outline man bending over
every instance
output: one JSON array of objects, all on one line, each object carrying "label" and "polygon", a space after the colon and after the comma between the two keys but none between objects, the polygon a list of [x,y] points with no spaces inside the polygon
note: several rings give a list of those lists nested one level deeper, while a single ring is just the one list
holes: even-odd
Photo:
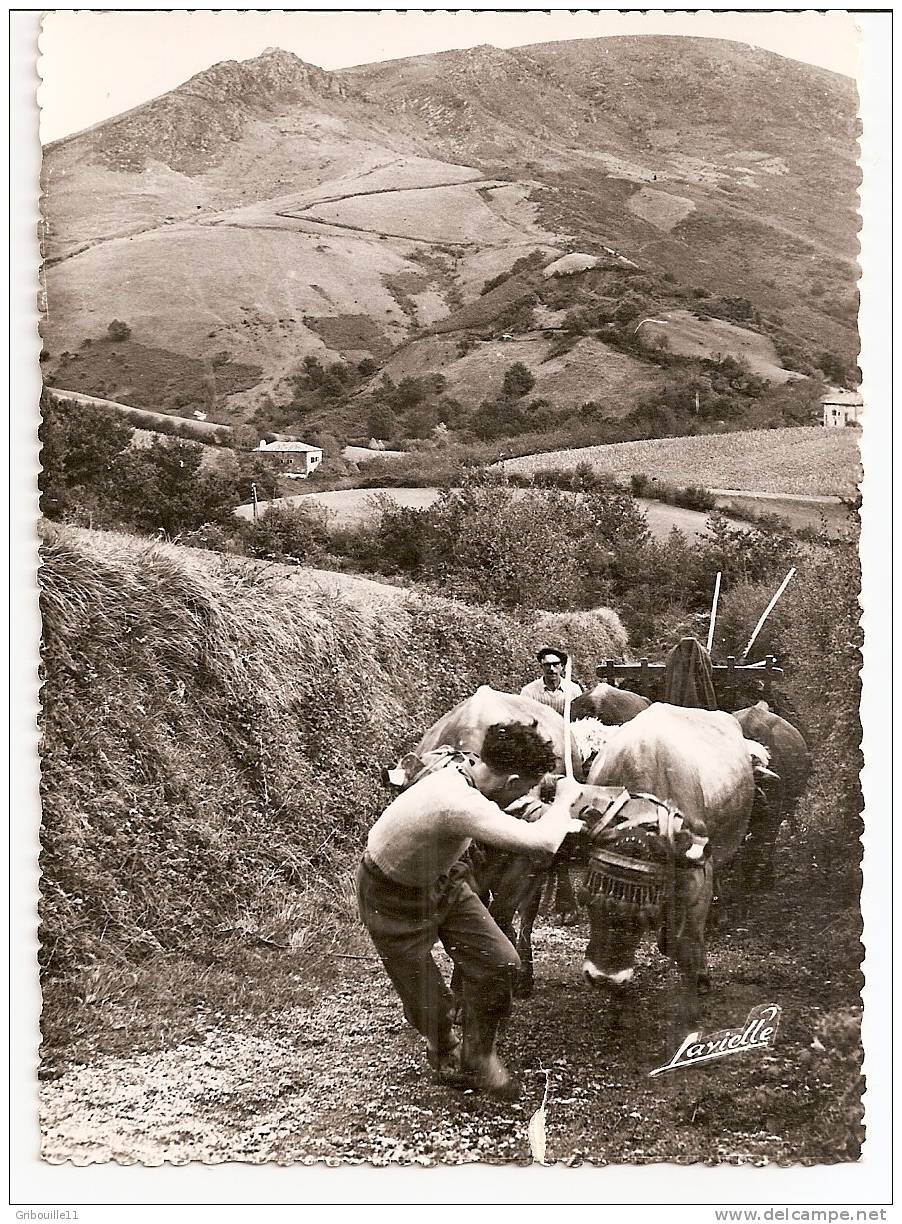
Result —
[{"label": "man bending over", "polygon": [[[494,1051],[498,1025],[511,1011],[513,974],[520,968],[517,953],[473,890],[467,865],[459,861],[472,841],[516,852],[553,856],[566,835],[584,827],[569,814],[580,793],[579,783],[560,779],[554,801],[534,824],[519,820],[501,810],[531,790],[555,765],[554,751],[533,726],[498,723],[487,729],[478,759],[458,760],[416,782],[389,805],[370,830],[356,885],[360,914],[403,1005],[406,1018],[427,1040],[427,1061],[447,1083],[469,1083],[502,1098],[515,1098],[520,1088]],[[452,1034],[453,999],[431,955],[436,940],[440,940],[462,976],[464,1005],[463,1050]]]}]

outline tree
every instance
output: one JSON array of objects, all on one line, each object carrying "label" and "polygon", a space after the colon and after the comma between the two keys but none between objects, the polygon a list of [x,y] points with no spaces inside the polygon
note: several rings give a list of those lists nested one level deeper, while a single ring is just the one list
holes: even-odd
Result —
[{"label": "tree", "polygon": [[336,374],[330,371],[326,373],[322,379],[319,387],[321,396],[326,399],[334,400],[338,398],[343,394],[344,386],[342,382]]},{"label": "tree", "polygon": [[108,326],[107,330],[109,338],[114,341],[124,341],[129,339],[131,335],[131,329],[128,324],[115,318]]},{"label": "tree", "polygon": [[45,392],[41,400],[42,421],[38,434],[42,443],[41,460],[43,469],[38,478],[42,513],[55,520],[80,506],[93,511],[111,482],[113,465],[117,457],[129,447],[133,434],[133,428],[110,411],[98,407],[54,400]]},{"label": "tree", "polygon": [[324,375],[323,367],[317,358],[309,354],[303,358],[303,368],[307,379],[312,386],[316,387],[322,382]]},{"label": "tree", "polygon": [[422,404],[407,413],[405,420],[405,427],[408,438],[428,438],[439,422],[439,414],[437,409],[434,405]]},{"label": "tree", "polygon": [[171,535],[197,528],[207,523],[231,521],[232,512],[239,502],[235,484],[219,472],[202,469],[203,449],[199,444],[173,439],[161,439],[144,448],[131,450],[120,455],[113,465],[110,495],[111,508],[117,517],[144,531],[162,530]]},{"label": "tree", "polygon": [[256,522],[246,524],[241,528],[247,551],[251,556],[298,562],[304,560],[318,560],[326,550],[328,543],[328,512],[322,508],[309,505],[277,505],[267,509]]},{"label": "tree", "polygon": [[614,316],[617,322],[626,323],[634,321],[648,309],[644,300],[633,294],[629,293],[622,298],[614,310]]},{"label": "tree", "polygon": [[367,417],[367,432],[370,437],[386,440],[394,438],[396,431],[396,423],[394,413],[388,404],[380,402],[374,402],[370,407]]},{"label": "tree", "polygon": [[842,386],[850,386],[854,384],[854,377],[851,364],[835,354],[825,351],[817,358],[817,365],[829,381]]},{"label": "tree", "polygon": [[484,442],[515,434],[522,428],[524,421],[523,413],[518,405],[508,400],[501,399],[493,401],[484,401],[474,413],[470,423],[473,432]]},{"label": "tree", "polygon": [[516,362],[509,367],[504,374],[502,386],[502,393],[506,398],[516,399],[533,389],[536,381],[530,370],[521,362]]},{"label": "tree", "polygon": [[425,397],[425,389],[421,379],[405,377],[398,384],[391,401],[393,407],[401,411],[417,406]]}]

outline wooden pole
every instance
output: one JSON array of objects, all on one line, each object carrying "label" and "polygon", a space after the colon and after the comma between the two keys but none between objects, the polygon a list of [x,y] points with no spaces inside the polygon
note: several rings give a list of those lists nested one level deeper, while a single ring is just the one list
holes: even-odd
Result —
[{"label": "wooden pole", "polygon": [[746,647],[741,658],[745,659],[748,655],[758,635],[766,620],[782,595],[796,571],[794,566],[786,576],[760,618]]},{"label": "wooden pole", "polygon": [[571,742],[571,687],[572,659],[568,656],[565,668],[564,721],[564,760],[565,776],[572,780],[574,776],[572,761]]},{"label": "wooden pole", "polygon": [[722,574],[719,570],[716,577],[712,606],[710,615],[708,636],[707,639],[707,650],[710,656],[713,644],[721,581]]}]

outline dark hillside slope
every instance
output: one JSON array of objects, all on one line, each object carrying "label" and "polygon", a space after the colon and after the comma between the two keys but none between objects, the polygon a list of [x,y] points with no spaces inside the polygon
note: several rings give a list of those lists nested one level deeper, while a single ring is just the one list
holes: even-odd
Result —
[{"label": "dark hillside slope", "polygon": [[43,691],[42,964],[51,976],[69,973],[92,960],[130,962],[164,949],[205,956],[226,929],[265,932],[311,886],[324,885],[317,908],[364,843],[365,829],[387,800],[379,780],[380,768],[412,745],[434,719],[485,681],[503,688],[524,683],[538,636],[559,635],[585,661],[624,653],[626,636],[614,614],[524,622],[447,601],[420,599],[364,606],[311,588],[296,571],[114,535],[47,528],[41,573],[45,680]]}]

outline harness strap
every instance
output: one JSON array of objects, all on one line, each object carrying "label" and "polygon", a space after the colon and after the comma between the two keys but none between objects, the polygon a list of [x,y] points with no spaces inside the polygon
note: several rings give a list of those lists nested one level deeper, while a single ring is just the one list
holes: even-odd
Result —
[{"label": "harness strap", "polygon": [[593,840],[603,832],[608,827],[615,817],[629,801],[631,797],[630,793],[624,788],[617,797],[613,799],[602,815],[599,821],[592,830],[591,836]]}]

